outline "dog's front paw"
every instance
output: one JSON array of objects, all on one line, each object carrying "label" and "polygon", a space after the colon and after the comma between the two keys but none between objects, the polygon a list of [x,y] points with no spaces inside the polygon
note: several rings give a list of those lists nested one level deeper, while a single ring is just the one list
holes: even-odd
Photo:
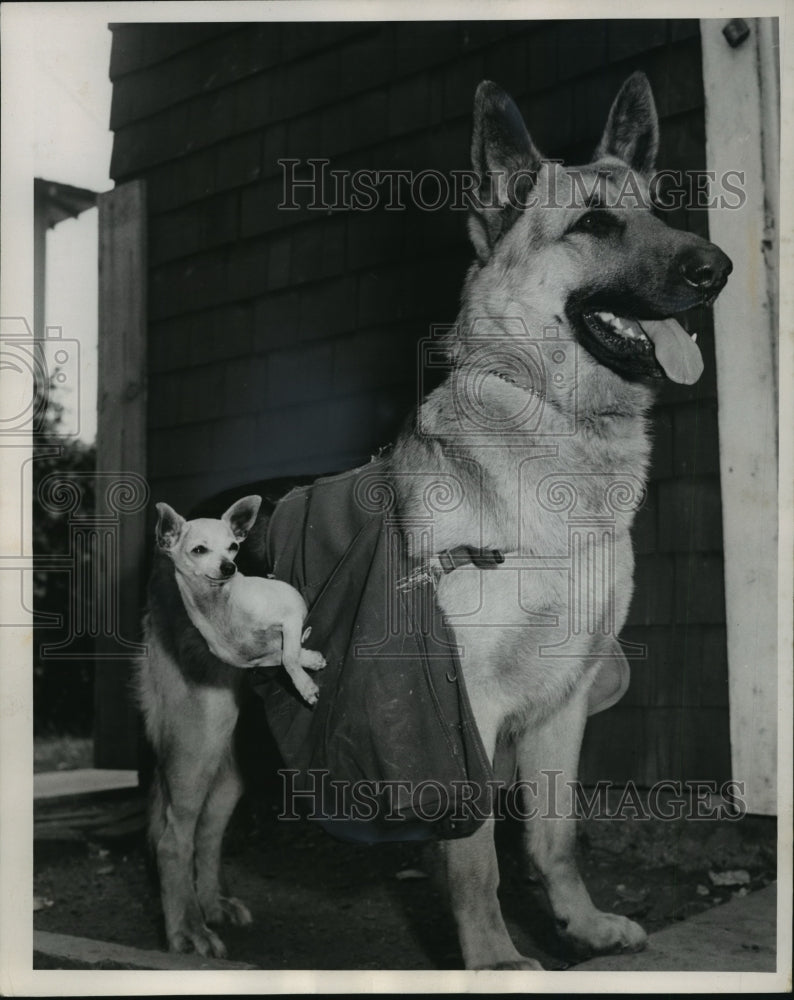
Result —
[{"label": "dog's front paw", "polygon": [[205,957],[210,957],[222,959],[227,955],[226,947],[221,940],[210,928],[203,924],[183,925],[169,936],[168,944],[171,951],[185,953],[193,951]]},{"label": "dog's front paw", "polygon": [[317,671],[323,669],[326,665],[326,660],[320,652],[303,648],[301,648],[300,663],[301,667],[307,670]]},{"label": "dog's front paw", "polygon": [[319,688],[302,669],[295,673],[291,674],[293,682],[298,692],[305,701],[312,707],[317,704],[319,697]]},{"label": "dog's front paw", "polygon": [[647,942],[647,934],[639,924],[622,915],[596,911],[586,919],[575,924],[572,920],[566,929],[565,933],[579,949],[588,952],[609,952],[638,951],[643,949]]},{"label": "dog's front paw", "polygon": [[207,924],[217,925],[228,922],[236,926],[245,926],[252,923],[252,916],[246,905],[240,900],[235,897],[226,897],[218,896],[209,904],[201,904]]},{"label": "dog's front paw", "polygon": [[225,915],[229,922],[236,926],[245,926],[250,925],[253,921],[250,911],[244,903],[235,897],[222,897],[220,901]]}]

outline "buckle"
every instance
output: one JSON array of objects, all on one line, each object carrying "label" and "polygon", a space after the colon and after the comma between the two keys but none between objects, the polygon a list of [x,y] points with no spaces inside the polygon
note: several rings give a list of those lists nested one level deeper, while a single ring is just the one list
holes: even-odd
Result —
[{"label": "buckle", "polygon": [[464,545],[460,545],[452,549],[440,551],[438,555],[442,570],[447,574],[464,565],[472,564],[479,569],[493,569],[505,562],[505,556],[497,549],[482,549]]}]

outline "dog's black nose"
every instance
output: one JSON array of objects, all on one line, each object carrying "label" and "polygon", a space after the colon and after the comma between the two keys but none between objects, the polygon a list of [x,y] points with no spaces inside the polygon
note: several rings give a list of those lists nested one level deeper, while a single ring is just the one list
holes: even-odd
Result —
[{"label": "dog's black nose", "polygon": [[680,257],[678,263],[679,270],[686,283],[702,292],[705,299],[721,290],[732,270],[732,262],[716,245],[707,243],[702,246],[688,248]]},{"label": "dog's black nose", "polygon": [[220,567],[221,575],[225,578],[231,577],[235,573],[237,568],[235,563],[230,561],[223,561]]}]

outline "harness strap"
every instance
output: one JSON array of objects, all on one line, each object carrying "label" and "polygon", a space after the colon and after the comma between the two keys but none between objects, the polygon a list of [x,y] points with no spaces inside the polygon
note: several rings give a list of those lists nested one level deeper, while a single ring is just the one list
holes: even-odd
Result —
[{"label": "harness strap", "polygon": [[447,574],[462,566],[470,563],[480,569],[493,569],[505,562],[505,556],[498,550],[477,548],[465,545],[459,545],[452,549],[440,551],[438,557],[443,572]]},{"label": "harness strap", "polygon": [[435,583],[441,573],[448,574],[465,565],[471,564],[480,569],[493,569],[505,562],[505,556],[499,550],[475,548],[471,546],[461,545],[451,549],[440,551],[434,559],[419,565],[397,582],[397,591],[406,592],[428,583]]}]

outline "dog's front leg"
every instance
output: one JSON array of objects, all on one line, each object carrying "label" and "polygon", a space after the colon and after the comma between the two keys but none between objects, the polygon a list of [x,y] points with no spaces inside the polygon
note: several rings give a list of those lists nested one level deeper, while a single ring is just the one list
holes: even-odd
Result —
[{"label": "dog's front leg", "polygon": [[194,884],[195,840],[198,821],[222,762],[228,753],[238,712],[235,693],[232,689],[197,686],[185,691],[182,698],[173,707],[168,742],[161,749],[160,769],[164,786],[165,820],[156,847],[166,934],[169,948],[174,951],[194,950],[201,954],[224,958],[226,950],[221,940],[206,924]]},{"label": "dog's front leg", "polygon": [[[170,801],[166,809],[164,829],[156,845],[156,851],[166,936],[170,950],[180,952],[194,950],[204,956],[225,957],[226,951],[222,941],[207,927],[196,893],[193,878],[194,854],[194,835],[201,807],[201,800],[208,784],[199,770],[180,767],[178,774],[171,773],[168,778]],[[185,790],[187,783],[195,782],[196,793],[190,797]],[[173,795],[174,786],[179,786]]]},{"label": "dog's front leg", "polygon": [[499,877],[497,859],[494,842],[494,820],[491,818],[469,838],[443,842],[439,848],[442,869],[450,904],[456,924],[465,967],[469,969],[542,969],[540,963],[521,955],[515,947],[506,928],[497,896]]},{"label": "dog's front leg", "polygon": [[197,895],[206,923],[219,924],[225,919],[238,926],[250,924],[252,919],[249,910],[242,901],[227,894],[222,888],[221,861],[221,852],[224,833],[228,822],[243,791],[243,785],[230,743],[208,795],[199,820],[195,838],[195,862]]},{"label": "dog's front leg", "polygon": [[[472,836],[459,840],[442,841],[438,846],[438,858],[445,891],[455,920],[464,963],[467,969],[543,969],[539,963],[520,954],[513,943],[505,924],[498,899],[499,873],[494,838],[494,820],[491,816]],[[487,703],[477,697],[477,690],[471,691],[473,709],[479,727],[484,749],[493,758],[496,741],[497,720],[488,718]]]},{"label": "dog's front leg", "polygon": [[575,858],[576,834],[574,787],[577,777],[579,753],[587,715],[588,697],[587,685],[582,685],[561,708],[541,725],[532,725],[518,742],[517,753],[519,776],[526,784],[527,794],[525,836],[525,845],[546,889],[558,927],[580,952],[638,950],[645,946],[646,934],[638,924],[621,915],[602,912],[596,909],[582,880]]},{"label": "dog's front leg", "polygon": [[302,662],[306,662],[307,669],[320,669],[326,663],[320,654],[310,654],[308,658],[303,655],[310,652],[302,648],[301,641],[304,630],[302,618],[292,617],[283,621],[283,664],[299,693],[311,707],[318,702],[319,689],[304,670]]}]

